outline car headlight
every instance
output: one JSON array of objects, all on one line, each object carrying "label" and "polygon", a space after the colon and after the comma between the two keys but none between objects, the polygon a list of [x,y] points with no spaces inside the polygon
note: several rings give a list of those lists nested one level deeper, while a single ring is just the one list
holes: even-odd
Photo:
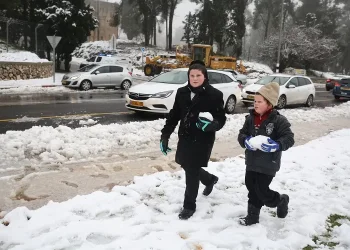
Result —
[{"label": "car headlight", "polygon": [[71,79],[71,80],[75,80],[79,78],[81,76],[79,75],[74,75],[76,76],[72,76]]},{"label": "car headlight", "polygon": [[173,90],[169,91],[167,91],[154,94],[150,97],[154,98],[166,98],[170,96],[173,92]]}]

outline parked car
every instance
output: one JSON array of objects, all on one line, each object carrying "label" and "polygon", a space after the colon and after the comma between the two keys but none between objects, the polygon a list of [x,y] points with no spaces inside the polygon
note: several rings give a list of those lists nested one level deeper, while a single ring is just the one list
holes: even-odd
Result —
[{"label": "parked car", "polygon": [[119,88],[127,90],[132,86],[132,70],[124,66],[112,64],[96,65],[98,64],[92,64],[84,67],[73,73],[69,73],[63,76],[62,81],[62,85],[66,87],[73,88],[79,88],[82,90],[88,90],[92,88],[99,87],[112,87]]},{"label": "parked car", "polygon": [[335,83],[340,81],[343,78],[350,78],[350,76],[340,75],[337,75],[333,76],[333,77],[326,80],[326,90],[329,91],[333,89],[335,85]]},{"label": "parked car", "polygon": [[337,82],[335,82],[333,90],[333,94],[335,98],[335,99],[339,100],[341,97],[344,98],[350,98],[350,78],[345,78],[343,79],[342,79]]},{"label": "parked car", "polygon": [[128,66],[126,67],[130,68],[132,67],[132,63],[130,59],[114,55],[115,56],[110,55],[106,55],[104,54],[102,55],[94,56],[86,60],[86,62],[84,62],[80,63],[79,68],[79,69],[84,67],[88,65],[95,64],[114,64]]},{"label": "parked car", "polygon": [[222,71],[229,72],[233,75],[236,80],[237,78],[237,82],[238,80],[242,85],[246,85],[247,83],[247,76],[236,71],[231,69],[222,69]]},{"label": "parked car", "polygon": [[262,86],[267,84],[271,82],[276,82],[280,84],[280,90],[278,103],[276,108],[284,108],[288,104],[304,104],[309,107],[313,105],[313,103],[315,96],[315,89],[314,85],[312,81],[309,77],[303,76],[298,76],[283,74],[273,74],[264,77],[259,80],[253,84],[247,86],[243,88],[242,93],[242,102],[247,106],[254,103],[254,97],[256,93]]},{"label": "parked car", "polygon": [[[173,107],[177,90],[178,88],[188,85],[188,78],[187,73],[188,69],[184,68],[179,68],[162,74],[154,78],[147,82],[131,87],[126,95],[126,108],[133,111],[159,113],[168,113]],[[208,70],[209,81],[212,86],[220,90],[223,94],[223,99],[226,112],[230,114],[234,113],[236,105],[241,99],[241,89],[240,85],[229,72],[225,72],[216,70]]]}]

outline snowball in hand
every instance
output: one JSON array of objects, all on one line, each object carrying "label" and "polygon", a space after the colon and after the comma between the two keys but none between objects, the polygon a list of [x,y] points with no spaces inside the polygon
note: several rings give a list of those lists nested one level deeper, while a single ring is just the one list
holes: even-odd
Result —
[{"label": "snowball in hand", "polygon": [[207,112],[202,112],[200,113],[199,114],[199,118],[205,118],[210,121],[213,121],[213,117],[211,113]]},{"label": "snowball in hand", "polygon": [[259,136],[252,137],[249,141],[252,146],[257,149],[261,150],[261,146],[263,143],[268,144],[268,139],[270,138],[262,135],[257,135]]}]

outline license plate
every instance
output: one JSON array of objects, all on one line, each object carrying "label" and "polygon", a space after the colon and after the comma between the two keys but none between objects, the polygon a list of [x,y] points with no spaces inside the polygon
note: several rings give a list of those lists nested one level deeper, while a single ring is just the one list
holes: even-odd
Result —
[{"label": "license plate", "polygon": [[341,90],[349,91],[350,89],[350,87],[342,87]]},{"label": "license plate", "polygon": [[350,93],[345,92],[341,92],[341,95],[346,95],[350,94]]},{"label": "license plate", "polygon": [[247,98],[248,99],[254,100],[254,95],[248,95]]},{"label": "license plate", "polygon": [[139,107],[143,107],[143,102],[135,101],[130,101],[130,104],[133,106]]}]

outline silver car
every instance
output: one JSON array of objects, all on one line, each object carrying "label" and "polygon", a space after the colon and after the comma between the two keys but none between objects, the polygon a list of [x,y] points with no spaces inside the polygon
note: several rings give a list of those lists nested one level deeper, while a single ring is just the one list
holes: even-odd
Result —
[{"label": "silver car", "polygon": [[234,76],[234,78],[244,86],[247,84],[247,76],[243,74],[241,74],[238,72],[232,69],[222,69],[222,71],[229,72]]},{"label": "silver car", "polygon": [[109,87],[120,88],[126,90],[130,88],[132,84],[132,69],[126,66],[122,66],[114,64],[92,64],[84,67],[75,72],[64,75],[62,79],[62,85],[66,87],[73,88],[79,88],[86,91],[92,88],[101,87]]}]

